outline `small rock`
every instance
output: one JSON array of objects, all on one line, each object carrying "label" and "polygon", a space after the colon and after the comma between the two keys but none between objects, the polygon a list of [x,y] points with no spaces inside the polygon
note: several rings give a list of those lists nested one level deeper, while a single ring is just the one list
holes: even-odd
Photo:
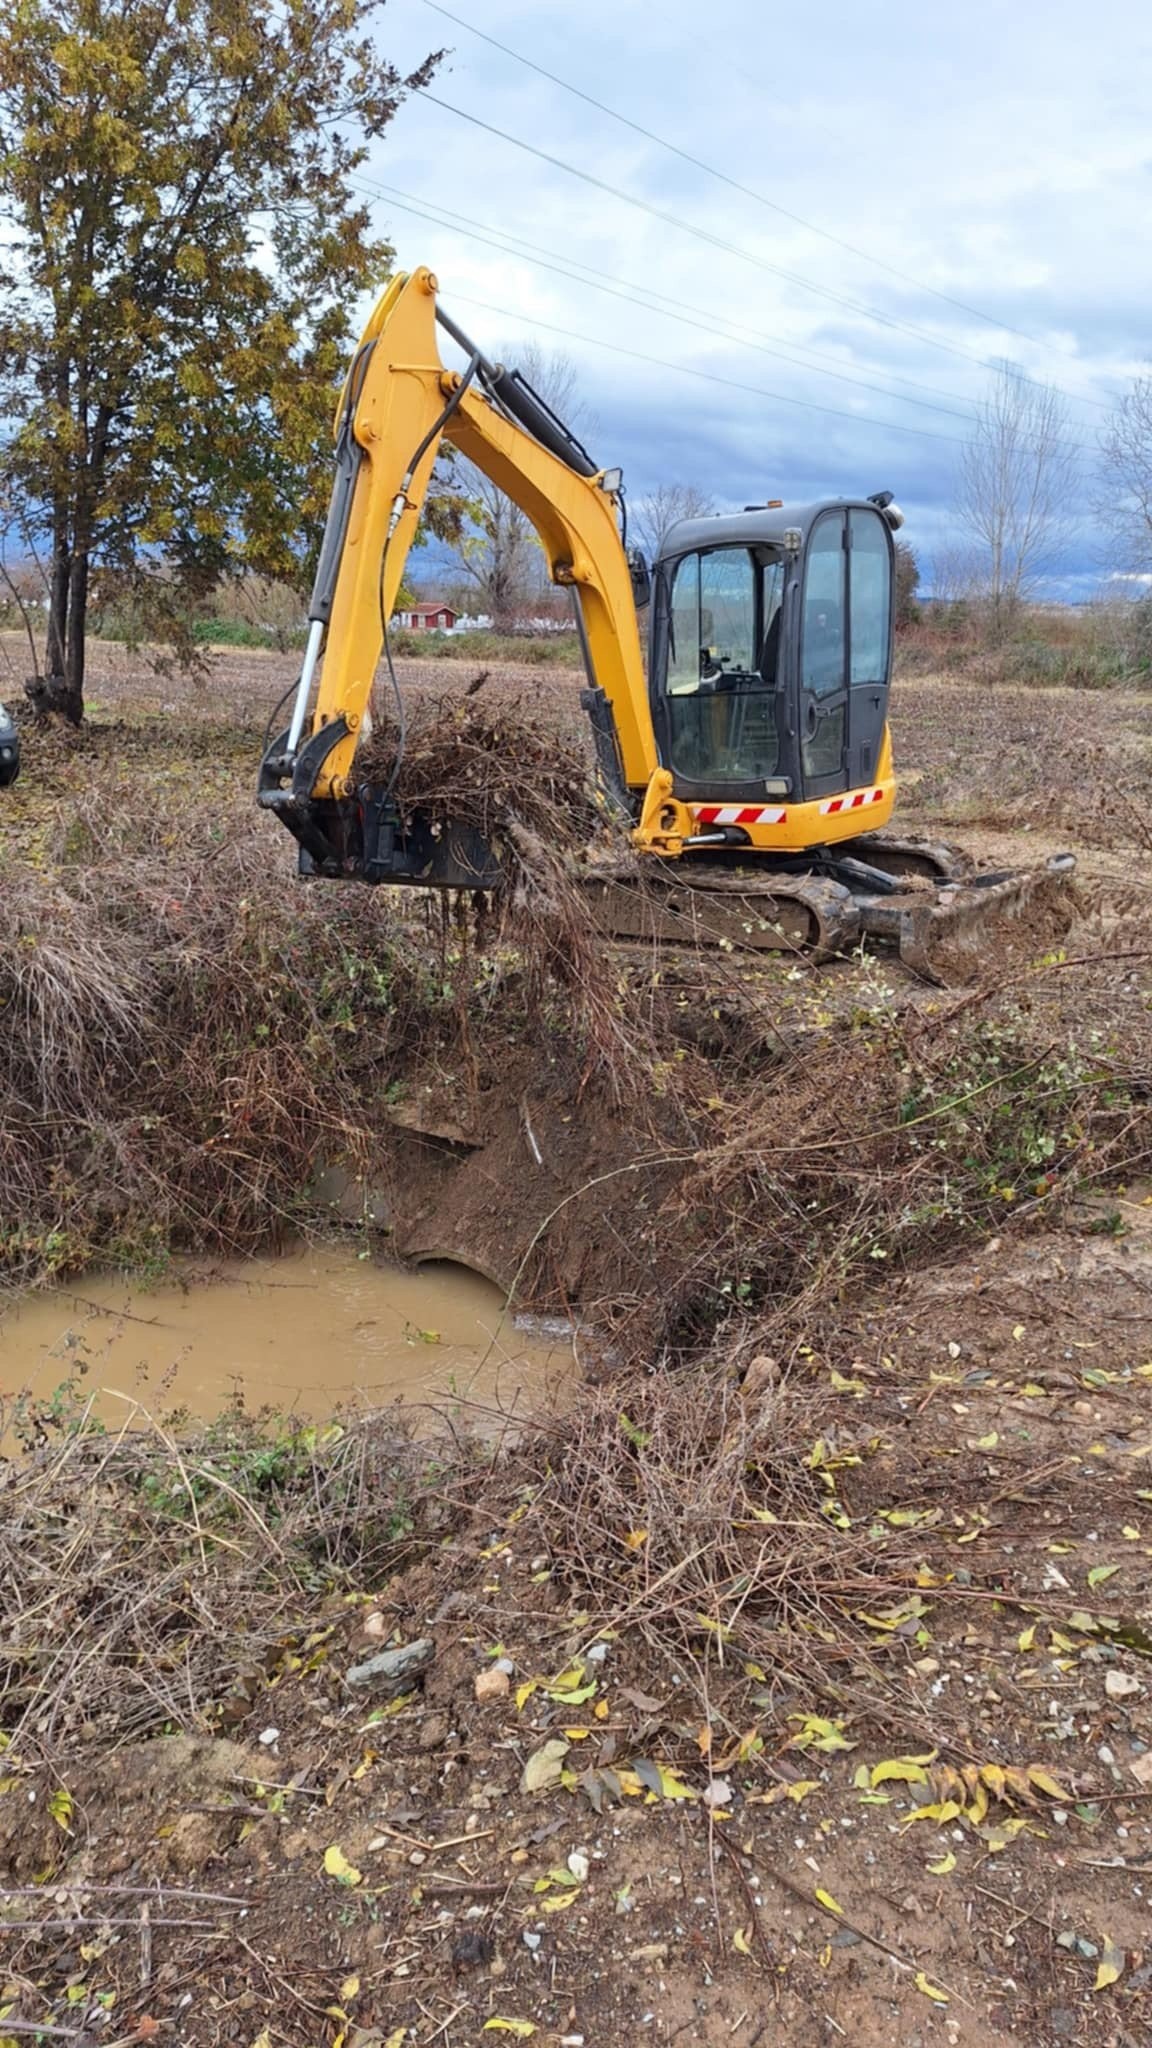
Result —
[{"label": "small rock", "polygon": [[262,1730],[257,1738],[260,1745],[271,1748],[278,1741],[281,1731],[272,1725]]},{"label": "small rock", "polygon": [[1110,1699],[1121,1699],[1139,1693],[1141,1689],[1139,1679],[1119,1670],[1108,1670],[1105,1679],[1105,1691]]},{"label": "small rock", "polygon": [[389,1621],[380,1610],[372,1610],[363,1620],[360,1631],[361,1635],[372,1640],[385,1640],[391,1631]]},{"label": "small rock", "polygon": [[526,1929],[522,1936],[523,1943],[533,1954],[540,1950],[542,1942],[542,1936],[538,1933]]},{"label": "small rock", "polygon": [[940,1666],[938,1660],[929,1655],[914,1661],[913,1668],[921,1675],[927,1677],[933,1676],[939,1672]]},{"label": "small rock", "polygon": [[424,1751],[432,1751],[444,1745],[449,1731],[447,1716],[434,1714],[425,1718],[418,1735],[418,1747]]},{"label": "small rock", "polygon": [[609,1647],[608,1641],[601,1640],[592,1644],[583,1654],[585,1663],[596,1665],[602,1664],[607,1658]]},{"label": "small rock", "polygon": [[587,1880],[590,1869],[590,1860],[586,1852],[579,1850],[575,1850],[567,1857],[567,1868],[580,1884]]},{"label": "small rock", "polygon": [[733,1797],[732,1785],[728,1779],[720,1777],[712,1777],[703,1795],[703,1802],[706,1808],[713,1811],[729,1807]]},{"label": "small rock", "polygon": [[510,1688],[510,1678],[507,1671],[500,1669],[497,1664],[480,1671],[474,1679],[474,1689],[476,1700],[483,1701],[500,1698],[508,1695]]},{"label": "small rock", "polygon": [[429,1638],[422,1638],[414,1642],[384,1651],[347,1670],[344,1681],[350,1689],[368,1689],[385,1695],[401,1693],[420,1676],[434,1655],[434,1644]]},{"label": "small rock", "polygon": [[1115,1755],[1109,1744],[1101,1744],[1096,1751],[1099,1761],[1107,1767],[1112,1767],[1115,1763]]}]

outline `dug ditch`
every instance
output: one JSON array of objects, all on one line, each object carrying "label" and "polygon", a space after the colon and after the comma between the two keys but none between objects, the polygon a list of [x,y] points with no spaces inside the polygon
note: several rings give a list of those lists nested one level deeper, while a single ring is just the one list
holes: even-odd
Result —
[{"label": "dug ditch", "polygon": [[0,1397],[51,1401],[62,1387],[93,1403],[96,1415],[107,1424],[176,1412],[207,1420],[233,1406],[314,1420],[351,1407],[457,1407],[481,1430],[562,1405],[576,1375],[572,1343],[562,1324],[531,1324],[508,1313],[500,1290],[474,1272],[445,1261],[411,1269],[379,1261],[342,1242],[271,1257],[217,1264],[208,1270],[178,1265],[160,1284],[144,1287],[118,1277],[90,1276],[78,1284],[29,1293],[0,1308]]}]

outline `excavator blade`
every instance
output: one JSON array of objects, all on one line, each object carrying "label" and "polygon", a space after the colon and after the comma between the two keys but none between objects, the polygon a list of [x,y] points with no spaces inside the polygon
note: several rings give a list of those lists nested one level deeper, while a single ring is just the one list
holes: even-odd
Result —
[{"label": "excavator blade", "polygon": [[901,961],[923,980],[944,986],[954,979],[961,954],[965,952],[977,967],[994,930],[1005,920],[1021,920],[1027,912],[1049,908],[1063,930],[1071,919],[1067,891],[1075,870],[1075,858],[1061,853],[1035,869],[969,875],[968,879],[944,884],[928,896],[900,902],[898,929],[893,933],[884,921],[884,905],[864,914],[865,931],[894,939]]}]

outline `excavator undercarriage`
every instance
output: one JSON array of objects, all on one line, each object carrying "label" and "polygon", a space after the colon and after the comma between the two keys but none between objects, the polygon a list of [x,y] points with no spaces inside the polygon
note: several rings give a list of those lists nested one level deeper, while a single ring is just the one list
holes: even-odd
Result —
[{"label": "excavator undercarriage", "polygon": [[1055,855],[1036,869],[978,871],[959,849],[928,840],[876,833],[789,870],[727,864],[705,857],[664,866],[658,876],[632,862],[590,863],[583,879],[598,923],[609,936],[722,947],[726,950],[789,952],[819,963],[850,954],[867,942],[896,952],[905,966],[926,982],[942,982],[937,963],[943,946],[987,927],[993,916],[1016,916],[1040,898],[1063,896],[1076,862],[1070,854]]}]

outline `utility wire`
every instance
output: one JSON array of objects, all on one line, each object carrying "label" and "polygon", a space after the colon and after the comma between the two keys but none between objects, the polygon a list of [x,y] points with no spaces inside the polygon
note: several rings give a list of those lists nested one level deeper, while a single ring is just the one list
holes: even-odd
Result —
[{"label": "utility wire", "polygon": [[1054,350],[1057,346],[926,283],[795,212],[614,108],[463,18],[437,0],[424,0],[424,5],[613,120],[733,190],[836,247],[958,310],[994,327],[1045,348]]},{"label": "utility wire", "polygon": [[786,404],[850,422],[855,425],[916,436],[963,446],[971,445],[968,438],[888,421],[879,421],[872,417],[826,406],[816,402],[756,387],[710,372],[651,355],[569,329],[505,307],[496,306],[467,294],[454,293],[454,299],[506,319],[525,323],[568,340],[583,343],[635,361],[772,401]]},{"label": "utility wire", "polygon": [[[820,363],[837,361],[815,350],[800,355],[772,345],[755,331],[688,302],[668,300],[665,295],[630,286],[612,273],[602,273],[514,236],[506,236],[490,225],[437,206],[432,210],[418,203],[414,195],[355,176],[352,180],[360,189],[388,200],[390,205],[472,241],[476,241],[579,284],[661,315],[718,339],[728,340],[794,365],[894,400],[975,423],[971,403],[960,394],[940,393],[952,404],[937,404],[926,398],[912,398],[838,368],[824,369]],[[908,380],[889,378],[889,382],[905,382],[914,390],[932,390]]]},{"label": "utility wire", "polygon": [[[652,217],[757,268],[890,329],[905,333],[929,346],[989,370],[997,370],[999,365],[904,321],[772,263],[745,248],[661,208],[458,107],[425,88],[418,88],[424,98],[456,117]],[[1062,391],[1061,396],[1108,411],[1106,402]],[[1037,385],[1042,381],[1017,371],[1024,382]]]},{"label": "utility wire", "polygon": [[[457,293],[455,297],[514,321],[524,321],[565,337],[655,366],[668,369],[782,403],[804,407],[861,425],[868,425],[945,441],[961,446],[969,446],[971,437],[944,434],[895,422],[877,421],[873,416],[848,412],[785,394],[772,392],[691,367],[651,356],[596,337],[577,335],[570,330],[509,309],[494,307],[485,302]],[[470,223],[457,227],[451,219],[444,221],[419,206],[395,201],[388,189],[356,177],[353,181],[367,192],[388,198],[393,204],[400,203],[402,211],[410,212],[439,226],[448,226],[451,231],[482,241],[506,254],[517,254],[514,249],[482,232],[477,232],[479,224]],[[599,281],[594,275],[590,280],[574,276],[552,261],[538,265],[582,284],[591,282],[598,288],[647,310],[662,312],[664,308],[646,303]],[[839,376],[841,380],[903,403],[918,402],[841,373],[818,370],[818,374]],[[693,327],[699,327],[716,338],[736,340],[738,346],[758,345],[742,343],[734,336],[717,335],[715,326],[690,319],[675,310],[670,315]],[[975,417],[970,413],[957,412],[947,406],[928,407],[976,425]],[[1061,445],[1079,452],[1092,453],[1089,444],[1064,440]],[[801,359],[784,356],[785,361],[796,361],[803,368],[810,367]],[[764,348],[763,353],[779,355],[780,351]]]}]

